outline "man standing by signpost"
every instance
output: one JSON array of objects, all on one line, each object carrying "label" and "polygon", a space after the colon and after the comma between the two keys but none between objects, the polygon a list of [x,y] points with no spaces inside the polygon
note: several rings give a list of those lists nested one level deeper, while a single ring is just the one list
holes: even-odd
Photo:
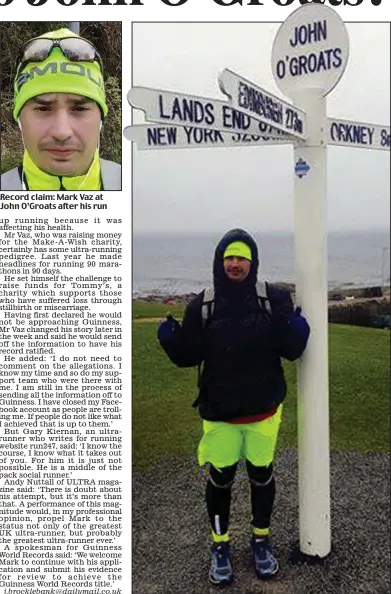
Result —
[{"label": "man standing by signpost", "polygon": [[171,317],[161,323],[158,329],[158,338],[170,360],[181,368],[205,364],[199,379],[199,395],[196,404],[203,422],[203,435],[197,452],[201,467],[209,462],[210,470],[206,490],[206,505],[212,529],[212,561],[209,574],[210,581],[214,584],[230,583],[233,579],[228,531],[232,486],[239,461],[244,458],[251,487],[252,521],[253,531],[251,543],[255,572],[260,579],[272,577],[278,570],[278,564],[269,541],[269,532],[275,493],[275,481],[273,473],[273,460],[286,390],[286,385],[280,357],[294,361],[303,354],[309,335],[309,327],[299,307],[294,311],[289,292],[264,282],[257,285],[258,251],[254,239],[241,229],[234,229],[223,237],[216,248],[213,269],[214,285],[197,296],[187,307],[182,326]]}]

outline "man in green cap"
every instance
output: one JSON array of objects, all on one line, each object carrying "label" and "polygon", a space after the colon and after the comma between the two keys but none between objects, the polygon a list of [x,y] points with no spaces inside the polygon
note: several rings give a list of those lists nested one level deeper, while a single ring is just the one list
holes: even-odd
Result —
[{"label": "man in green cap", "polygon": [[105,94],[102,63],[98,51],[91,43],[65,28],[42,35],[27,42],[21,48],[14,84],[14,102],[13,117],[20,127],[24,148],[23,161],[21,166],[7,172],[1,176],[0,184],[1,190],[69,190],[73,191],[104,190],[121,190],[121,168],[119,164],[99,158],[100,134],[102,123],[108,111]]},{"label": "man in green cap", "polygon": [[310,330],[299,306],[294,309],[289,292],[275,285],[257,280],[259,262],[257,245],[252,237],[243,229],[233,229],[224,235],[216,247],[213,266],[213,286],[204,290],[187,305],[181,326],[171,315],[158,326],[158,339],[171,361],[180,367],[199,366],[199,394],[195,404],[203,421],[203,433],[198,450],[199,465],[209,464],[209,475],[206,487],[205,497],[212,538],[212,557],[209,574],[210,581],[215,585],[230,584],[234,578],[228,529],[231,501],[231,490],[239,461],[244,459],[250,484],[252,520],[251,549],[255,571],[258,578],[263,579],[276,575],[279,567],[269,539],[269,534],[276,487],[273,469],[273,462],[286,387],[281,357],[292,361],[300,357],[306,346]]}]

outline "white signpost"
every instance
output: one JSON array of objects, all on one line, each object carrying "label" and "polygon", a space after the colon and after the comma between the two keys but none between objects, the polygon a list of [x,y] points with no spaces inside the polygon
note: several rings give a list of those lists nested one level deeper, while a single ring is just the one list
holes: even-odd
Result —
[{"label": "white signpost", "polygon": [[307,4],[294,11],[279,28],[272,48],[272,71],[278,87],[294,104],[287,103],[227,68],[220,74],[219,81],[221,90],[231,98],[229,102],[191,96],[136,86],[128,92],[128,101],[132,106],[143,110],[147,118],[162,125],[145,124],[125,128],[124,135],[143,149],[273,145],[294,144],[295,198],[296,303],[301,306],[311,326],[311,334],[307,348],[298,366],[299,515],[301,552],[322,558],[328,555],[331,549],[330,513],[328,346],[328,315],[326,201],[326,169],[327,145],[383,150],[390,150],[390,126],[326,118],[326,97],[343,75],[349,57],[349,41],[345,25],[333,8],[318,4]]},{"label": "white signpost", "polygon": [[306,5],[292,13],[280,27],[275,38],[272,50],[272,69],[275,80],[281,91],[292,99],[295,104],[305,110],[307,118],[307,138],[303,147],[294,146],[295,177],[294,194],[295,256],[296,302],[301,305],[310,322],[311,334],[307,349],[298,367],[298,448],[299,470],[299,519],[300,549],[304,554],[326,557],[331,549],[330,510],[328,343],[328,309],[326,199],[327,142],[326,131],[326,96],[341,78],[347,63],[349,51],[349,42],[346,26],[335,11],[325,6]]}]

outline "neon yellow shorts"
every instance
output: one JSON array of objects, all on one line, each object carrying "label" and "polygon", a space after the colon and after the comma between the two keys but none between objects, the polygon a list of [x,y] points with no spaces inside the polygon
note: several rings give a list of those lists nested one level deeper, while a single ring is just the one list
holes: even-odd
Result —
[{"label": "neon yellow shorts", "polygon": [[281,419],[282,409],[282,403],[274,416],[258,422],[245,424],[233,424],[222,422],[203,421],[203,434],[198,449],[198,462],[201,467],[208,462],[217,468],[229,466],[243,459],[247,459],[255,466],[267,466],[273,461]]}]

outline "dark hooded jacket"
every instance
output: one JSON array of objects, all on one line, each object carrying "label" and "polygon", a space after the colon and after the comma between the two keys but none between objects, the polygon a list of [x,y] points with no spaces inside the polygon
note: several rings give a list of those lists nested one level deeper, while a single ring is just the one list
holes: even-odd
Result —
[{"label": "dark hooded jacket", "polygon": [[[248,233],[240,229],[235,229],[228,232],[218,244],[215,252],[213,268],[215,299],[212,318],[204,325],[202,319],[203,292],[196,296],[186,308],[182,326],[177,325],[172,338],[161,344],[172,362],[181,367],[197,366],[204,363],[200,378],[199,395],[196,404],[203,419],[214,421],[228,421],[243,416],[265,413],[276,407],[284,400],[286,393],[286,384],[281,363],[281,356],[293,361],[300,356],[305,348],[308,336],[299,335],[288,319],[293,315],[293,305],[289,292],[267,283],[267,292],[272,312],[271,316],[260,305],[256,291],[256,286],[259,260],[256,243]],[[224,270],[223,255],[227,246],[234,241],[242,241],[251,248],[252,260],[249,274],[245,280],[237,283],[229,280]]]}]

